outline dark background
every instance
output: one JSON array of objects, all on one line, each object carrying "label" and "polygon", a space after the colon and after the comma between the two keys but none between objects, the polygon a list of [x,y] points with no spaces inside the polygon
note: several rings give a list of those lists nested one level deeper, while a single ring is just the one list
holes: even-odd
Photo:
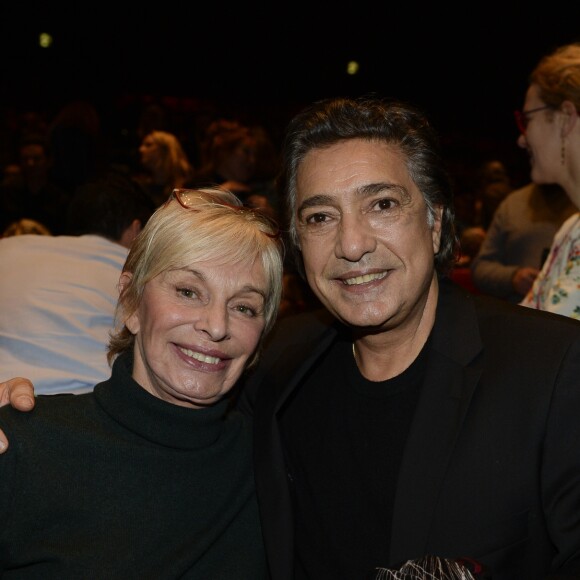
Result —
[{"label": "dark background", "polygon": [[[266,126],[277,141],[289,117],[304,104],[321,97],[375,92],[408,100],[424,108],[441,134],[450,156],[474,164],[485,158],[502,157],[517,176],[527,173],[527,155],[514,144],[517,137],[512,111],[522,105],[529,72],[541,56],[559,45],[580,39],[580,0],[561,0],[537,3],[493,0],[489,2],[369,2],[266,5],[186,2],[110,3],[105,4],[3,3],[0,9],[0,104],[6,109],[44,109],[49,116],[68,100],[85,97],[95,103],[102,115],[105,129],[113,133],[130,130],[130,111],[143,102],[158,99],[180,115],[194,114],[209,101],[227,113],[243,115]],[[37,39],[41,31],[51,32],[55,41],[49,49],[38,48]],[[353,58],[361,64],[357,76],[346,75],[346,63]]]}]

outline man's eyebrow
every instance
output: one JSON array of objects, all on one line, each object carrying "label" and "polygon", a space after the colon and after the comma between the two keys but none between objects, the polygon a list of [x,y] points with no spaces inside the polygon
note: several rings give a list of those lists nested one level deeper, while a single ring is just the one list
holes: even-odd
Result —
[{"label": "man's eyebrow", "polygon": [[305,210],[310,208],[319,206],[324,205],[333,205],[333,197],[329,195],[323,194],[319,194],[308,198],[303,201],[297,209],[297,213],[300,214]]},{"label": "man's eyebrow", "polygon": [[[357,189],[357,195],[362,198],[371,196],[379,193],[394,192],[398,194],[405,200],[409,200],[411,196],[406,187],[402,185],[388,182],[378,182],[365,185]],[[325,205],[333,205],[335,200],[335,196],[324,194],[318,194],[304,200],[297,209],[298,215],[310,208]]]},{"label": "man's eyebrow", "polygon": [[403,198],[407,200],[410,199],[411,195],[405,186],[399,184],[387,182],[379,182],[365,185],[359,188],[359,194],[361,197],[365,197],[391,191],[399,194]]}]

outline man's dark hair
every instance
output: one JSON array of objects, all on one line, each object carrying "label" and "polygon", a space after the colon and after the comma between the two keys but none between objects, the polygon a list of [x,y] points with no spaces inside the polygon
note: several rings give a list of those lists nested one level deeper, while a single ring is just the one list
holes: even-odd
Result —
[{"label": "man's dark hair", "polygon": [[68,207],[66,219],[66,234],[71,235],[84,235],[88,234],[99,235],[116,242],[120,240],[124,231],[136,219],[140,221],[142,228],[156,209],[142,189],[133,179],[121,173],[112,172],[85,183],[78,187]]}]

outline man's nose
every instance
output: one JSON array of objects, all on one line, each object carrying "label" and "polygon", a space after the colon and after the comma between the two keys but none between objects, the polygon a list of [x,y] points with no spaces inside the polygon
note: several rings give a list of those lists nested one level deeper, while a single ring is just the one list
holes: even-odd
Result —
[{"label": "man's nose", "polygon": [[365,217],[357,213],[347,213],[342,215],[338,229],[335,252],[338,258],[345,259],[352,262],[356,262],[362,259],[365,254],[374,251],[376,247],[376,236]]}]

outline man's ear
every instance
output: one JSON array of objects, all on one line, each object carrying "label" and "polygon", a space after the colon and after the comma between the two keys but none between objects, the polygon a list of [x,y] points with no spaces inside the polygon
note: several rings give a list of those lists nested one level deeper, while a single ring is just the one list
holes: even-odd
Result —
[{"label": "man's ear", "polygon": [[131,223],[123,232],[119,241],[121,245],[129,249],[130,249],[133,242],[142,229],[142,225],[140,220],[134,219]]},{"label": "man's ear", "polygon": [[432,233],[433,247],[434,255],[438,253],[440,248],[442,225],[444,207],[438,204],[435,208],[433,225],[432,226]]}]

